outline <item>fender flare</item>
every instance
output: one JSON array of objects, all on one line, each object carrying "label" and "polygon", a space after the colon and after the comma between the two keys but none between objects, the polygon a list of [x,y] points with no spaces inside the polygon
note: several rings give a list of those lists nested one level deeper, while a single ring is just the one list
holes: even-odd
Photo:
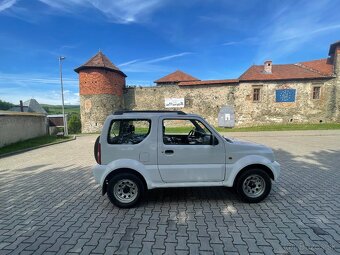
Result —
[{"label": "fender flare", "polygon": [[277,175],[276,171],[273,167],[273,162],[271,161],[267,158],[262,156],[256,155],[249,155],[240,159],[233,164],[227,165],[227,176],[225,185],[229,187],[232,187],[237,176],[244,168],[254,165],[259,165],[263,166],[269,170],[274,178],[273,179],[275,180]]},{"label": "fender flare", "polygon": [[150,187],[150,180],[148,175],[148,171],[146,171],[145,167],[143,164],[136,160],[130,159],[120,159],[109,163],[106,167],[105,172],[102,177],[100,181],[101,184],[104,189],[105,185],[105,181],[108,176],[109,175],[114,172],[120,169],[129,169],[138,173],[143,177],[147,187],[146,188]]}]

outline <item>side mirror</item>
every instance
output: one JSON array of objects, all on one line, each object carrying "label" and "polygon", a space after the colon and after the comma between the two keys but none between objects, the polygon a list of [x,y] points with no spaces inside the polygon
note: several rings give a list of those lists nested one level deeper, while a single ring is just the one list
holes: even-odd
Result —
[{"label": "side mirror", "polygon": [[218,139],[213,135],[211,135],[211,145],[214,146],[218,144]]}]

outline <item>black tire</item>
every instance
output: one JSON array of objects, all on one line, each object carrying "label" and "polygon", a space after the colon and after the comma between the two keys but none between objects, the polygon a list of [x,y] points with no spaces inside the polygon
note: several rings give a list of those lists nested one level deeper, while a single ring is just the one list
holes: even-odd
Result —
[{"label": "black tire", "polygon": [[98,147],[100,136],[98,136],[95,142],[94,147],[94,157],[97,163],[99,163],[98,160]]},{"label": "black tire", "polygon": [[121,208],[129,208],[133,207],[139,203],[143,197],[145,192],[145,188],[143,183],[141,179],[135,175],[131,173],[120,173],[113,176],[109,182],[107,188],[107,194],[111,202],[115,205]]},{"label": "black tire", "polygon": [[236,190],[242,200],[249,203],[256,203],[260,202],[266,198],[270,194],[272,184],[269,175],[262,169],[255,168],[253,169],[249,169],[244,172],[237,178],[236,183]]}]

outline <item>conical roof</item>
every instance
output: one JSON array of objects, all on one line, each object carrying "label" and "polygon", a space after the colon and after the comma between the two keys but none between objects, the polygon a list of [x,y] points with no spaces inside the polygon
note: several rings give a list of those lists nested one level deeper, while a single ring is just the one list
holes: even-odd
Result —
[{"label": "conical roof", "polygon": [[23,104],[23,106],[27,106],[28,108],[28,112],[36,112],[40,113],[47,114],[47,113],[39,103],[34,99],[30,99],[26,101]]},{"label": "conical roof", "polygon": [[155,81],[155,83],[173,82],[191,81],[198,81],[200,80],[188,74],[183,72],[183,71],[178,70],[165,76]]},{"label": "conical roof", "polygon": [[75,73],[76,71],[77,73],[82,70],[90,68],[100,68],[117,72],[127,77],[118,67],[116,67],[100,50],[96,55],[89,59],[87,62],[75,69]]}]

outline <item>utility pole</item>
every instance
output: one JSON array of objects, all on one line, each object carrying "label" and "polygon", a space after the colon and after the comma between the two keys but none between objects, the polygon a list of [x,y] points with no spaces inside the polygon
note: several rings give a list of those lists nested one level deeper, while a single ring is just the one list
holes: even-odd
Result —
[{"label": "utility pole", "polygon": [[62,70],[62,62],[65,58],[64,56],[60,56],[59,59],[60,78],[61,86],[62,105],[63,122],[64,126],[64,136],[67,136],[68,134],[67,120],[66,119],[64,105],[64,94],[63,87]]}]

